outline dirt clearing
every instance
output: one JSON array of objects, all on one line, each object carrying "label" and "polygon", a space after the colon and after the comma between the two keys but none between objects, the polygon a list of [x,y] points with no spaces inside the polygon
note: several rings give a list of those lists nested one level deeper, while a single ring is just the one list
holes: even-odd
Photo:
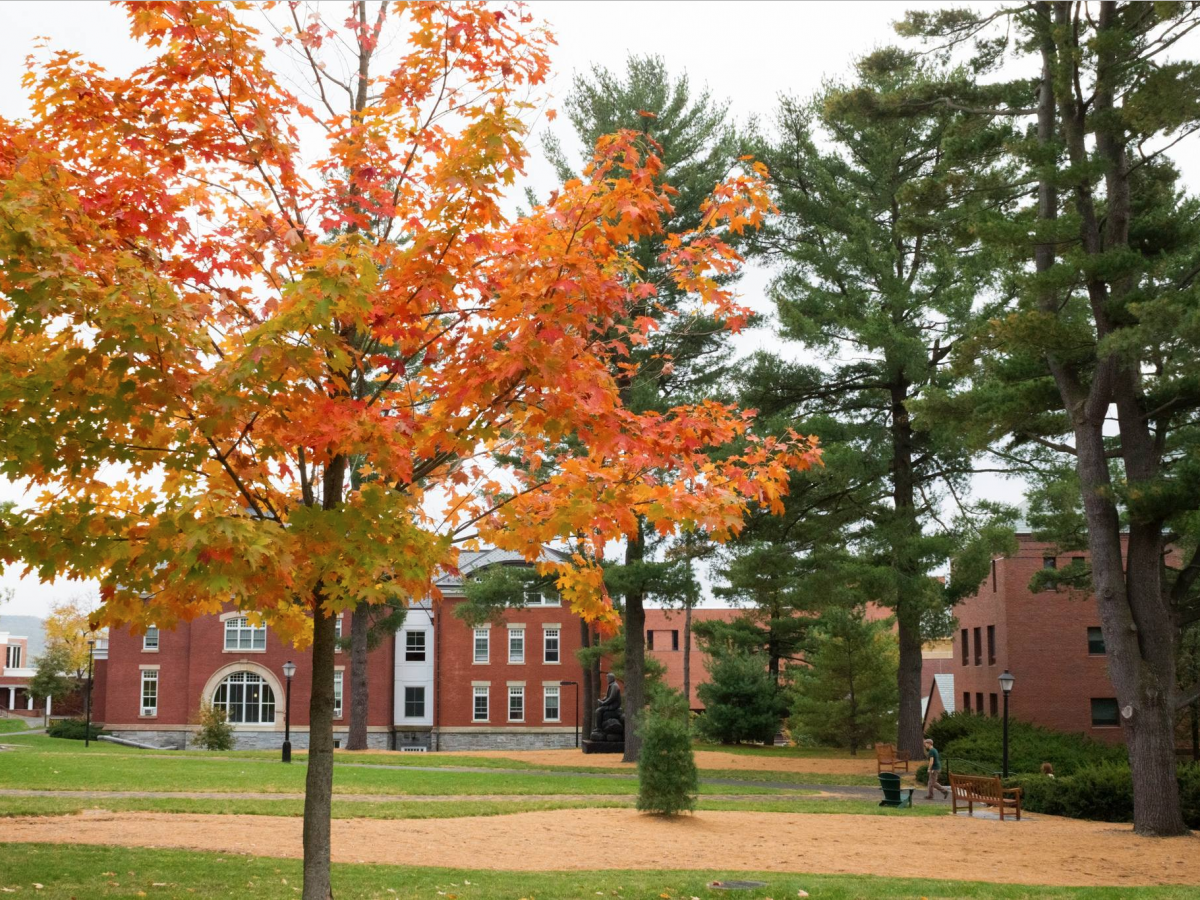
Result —
[{"label": "dirt clearing", "polygon": [[[809,758],[774,756],[756,756],[744,754],[701,750],[695,752],[696,765],[702,769],[734,769],[746,771],[768,771],[802,773],[875,775],[877,770],[873,753],[859,758]],[[636,763],[623,763],[619,754],[584,754],[578,750],[566,750],[440,752],[437,756],[463,756],[508,759],[533,765],[597,767],[636,770]]]},{"label": "dirt clearing", "polygon": [[[962,877],[982,881],[1066,886],[1200,884],[1200,838],[1137,839],[1127,827],[1039,816],[1016,822],[945,817],[916,818],[740,812],[704,812],[671,820],[645,816],[624,808],[521,813],[498,817],[390,821],[357,819],[333,821],[334,861],[521,871],[625,869],[712,869],[928,877]],[[301,856],[301,818],[274,818],[266,828],[261,817],[90,812],[75,816],[5,819],[3,842],[45,842],[175,848],[286,857]],[[920,847],[959,848],[970,865],[951,872],[932,864]]]}]

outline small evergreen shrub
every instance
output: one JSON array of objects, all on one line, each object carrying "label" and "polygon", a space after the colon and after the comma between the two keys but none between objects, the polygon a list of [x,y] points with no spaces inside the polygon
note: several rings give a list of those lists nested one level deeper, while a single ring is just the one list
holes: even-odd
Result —
[{"label": "small evergreen shrub", "polygon": [[216,707],[210,702],[205,702],[201,705],[197,720],[199,728],[193,740],[194,744],[202,749],[218,751],[225,751],[232,750],[235,744],[233,727],[227,720],[225,711]]},{"label": "small evergreen shrub", "polygon": [[697,687],[698,698],[705,704],[705,711],[698,721],[698,730],[703,738],[716,743],[733,744],[746,742],[771,744],[787,711],[786,699],[776,687],[767,669],[764,656],[728,650],[710,658],[707,664],[711,679]]},{"label": "small evergreen shrub", "polygon": [[91,740],[95,740],[104,732],[99,726],[92,724],[89,729],[85,720],[72,718],[53,721],[46,731],[49,737],[77,740],[85,740],[85,736]]},{"label": "small evergreen shrub", "polygon": [[699,782],[693,751],[687,704],[681,694],[660,691],[645,712],[640,730],[642,745],[638,766],[639,790],[636,806],[641,811],[670,816],[695,809]]}]

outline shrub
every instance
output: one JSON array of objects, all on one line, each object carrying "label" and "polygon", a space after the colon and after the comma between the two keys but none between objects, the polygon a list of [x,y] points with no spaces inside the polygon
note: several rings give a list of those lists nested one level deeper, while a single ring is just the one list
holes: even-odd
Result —
[{"label": "shrub", "polygon": [[711,679],[697,687],[698,698],[705,704],[705,712],[698,722],[700,734],[707,740],[728,744],[747,742],[772,743],[785,713],[785,702],[767,670],[764,656],[728,650],[711,658],[707,664]]},{"label": "shrub", "polygon": [[84,740],[86,735],[88,739],[95,740],[104,732],[99,726],[92,724],[89,729],[85,720],[81,719],[64,719],[55,721],[48,727],[47,734],[51,737],[75,740]]},{"label": "shrub", "polygon": [[199,729],[193,740],[194,744],[203,749],[218,751],[232,750],[234,746],[234,734],[232,725],[228,722],[225,711],[214,706],[206,701],[201,705],[197,719]]},{"label": "shrub", "polygon": [[[1011,784],[1023,788],[1023,808],[1031,811],[1076,818],[1110,822],[1127,822],[1133,819],[1133,800],[1131,771],[1127,764],[1109,762],[1080,768],[1072,775],[1053,778],[1037,775],[1028,775],[1009,780]],[[1184,821],[1191,828],[1200,828],[1200,767],[1185,765],[1178,768],[1178,776]]]},{"label": "shrub", "polygon": [[636,805],[638,810],[670,816],[695,808],[698,789],[698,773],[693,754],[687,704],[681,694],[659,692],[643,717],[640,732],[643,741],[638,765],[639,791]]},{"label": "shrub", "polygon": [[[1103,744],[1083,735],[1056,731],[1009,718],[1009,771],[1013,773],[1037,773],[1043,762],[1051,762],[1057,775],[1070,775],[1082,767],[1128,761],[1125,748]],[[957,760],[959,772],[965,772],[962,761],[974,762],[987,773],[1000,770],[1003,757],[1002,718],[959,712],[939,718],[926,729],[944,757]]]}]

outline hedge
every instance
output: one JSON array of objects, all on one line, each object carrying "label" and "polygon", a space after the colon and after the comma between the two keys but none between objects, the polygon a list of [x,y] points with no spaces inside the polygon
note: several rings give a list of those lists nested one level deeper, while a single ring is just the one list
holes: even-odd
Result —
[{"label": "hedge", "polygon": [[[1131,772],[1128,764],[1110,763],[1081,767],[1073,775],[1051,778],[1039,775],[1028,775],[1010,779],[1008,785],[1023,788],[1022,807],[1030,811],[1076,818],[1112,822],[1130,822],[1133,817],[1133,797]],[[1178,777],[1184,821],[1191,828],[1200,828],[1200,765],[1186,764],[1178,767]]]},{"label": "hedge", "polygon": [[[1043,762],[1050,762],[1058,776],[1070,775],[1084,767],[1128,762],[1125,747],[1102,744],[1084,735],[1060,732],[1011,718],[1009,722],[1009,773],[1039,773]],[[961,761],[967,761],[986,771],[1000,771],[1003,753],[1002,719],[968,712],[958,712],[939,718],[928,727],[927,732],[953,771],[957,760],[959,772],[967,772]]]},{"label": "hedge", "polygon": [[[78,719],[64,719],[53,722],[46,730],[49,737],[79,740],[85,740],[85,731],[89,730],[84,720]],[[90,728],[89,739],[96,740],[100,734],[104,733],[100,727],[93,724]]]}]

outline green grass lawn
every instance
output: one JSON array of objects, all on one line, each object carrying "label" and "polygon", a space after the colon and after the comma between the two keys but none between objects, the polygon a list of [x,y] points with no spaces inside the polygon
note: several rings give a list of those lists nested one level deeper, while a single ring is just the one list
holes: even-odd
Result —
[{"label": "green grass lawn", "polygon": [[[272,760],[211,755],[207,757],[175,757],[143,751],[119,753],[104,749],[112,745],[97,744],[95,754],[73,741],[61,741],[74,745],[74,751],[39,752],[40,741],[27,749],[5,753],[0,768],[0,787],[46,790],[84,790],[303,793],[306,768],[302,762],[285,765]],[[501,772],[465,772],[449,770],[401,770],[370,766],[337,765],[334,777],[334,792],[393,795],[584,794],[631,795],[637,792],[637,780],[568,775]],[[772,793],[771,789],[740,785],[702,785],[702,794]]]},{"label": "green grass lawn", "polygon": [[23,719],[17,718],[4,718],[0,720],[0,735],[5,735],[27,731],[29,726]]},{"label": "green grass lawn", "polygon": [[[821,900],[892,900],[896,898],[1011,900],[1194,900],[1196,888],[1050,888],[998,885],[977,882],[847,876],[707,871],[631,871],[514,873],[345,864],[334,866],[334,891],[339,900],[493,900],[497,898],[553,900],[602,896],[638,900],[738,897],[755,899],[796,897],[800,889]],[[57,845],[0,844],[0,888],[41,900],[70,900],[74,898],[184,897],[199,900],[234,897],[250,897],[277,900],[294,898],[301,881],[300,861],[181,851]],[[768,887],[732,895],[707,888],[709,882],[727,879],[762,880]]]}]

